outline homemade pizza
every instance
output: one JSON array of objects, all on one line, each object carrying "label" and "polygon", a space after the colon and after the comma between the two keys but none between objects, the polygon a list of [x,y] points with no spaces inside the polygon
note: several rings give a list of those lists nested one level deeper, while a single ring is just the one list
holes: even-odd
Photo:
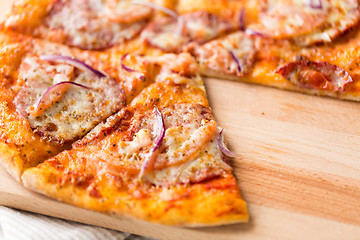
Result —
[{"label": "homemade pizza", "polygon": [[1,162],[12,176],[29,188],[65,202],[89,209],[166,224],[186,226],[207,226],[243,222],[248,220],[246,204],[242,198],[229,162],[229,157],[234,156],[225,146],[221,129],[216,124],[207,101],[204,85],[198,73],[198,68],[194,59],[189,53],[169,54],[158,57],[143,57],[131,54],[122,55],[82,50],[14,33],[9,32],[1,34],[1,67],[2,79],[0,93],[1,105]]},{"label": "homemade pizza", "polygon": [[360,34],[359,30],[360,8],[358,0],[86,0],[16,0],[11,11],[0,24],[0,162],[10,174],[28,188],[64,202],[88,209],[165,224],[184,226],[207,226],[244,222],[248,220],[246,204],[242,198],[230,165],[230,159],[238,156],[225,146],[222,130],[212,115],[201,76],[207,76],[258,84],[311,94],[360,101],[360,79],[359,64]]}]

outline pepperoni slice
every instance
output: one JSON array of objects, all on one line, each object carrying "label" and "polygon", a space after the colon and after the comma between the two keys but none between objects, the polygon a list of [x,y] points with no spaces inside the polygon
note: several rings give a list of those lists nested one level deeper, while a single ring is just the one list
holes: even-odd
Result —
[{"label": "pepperoni slice", "polygon": [[249,30],[263,35],[277,39],[292,39],[299,44],[306,46],[317,43],[330,42],[338,36],[358,23],[360,14],[359,5],[357,0],[347,0],[343,1],[331,0],[283,0],[279,1],[271,0],[261,0],[259,23],[250,25]]},{"label": "pepperoni slice", "polygon": [[179,16],[177,19],[171,18],[161,19],[157,21],[150,23],[142,33],[142,38],[152,46],[167,52],[180,51],[183,46],[190,41],[194,41],[200,43],[204,43],[224,33],[235,29],[239,27],[239,23],[234,23],[219,16],[203,11],[196,11]]},{"label": "pepperoni slice", "polygon": [[250,70],[254,61],[256,52],[255,47],[254,40],[242,32],[238,32],[228,36],[223,39],[211,41],[201,46],[194,51],[196,57],[199,63],[209,69],[218,73],[236,76],[243,76],[247,74]]},{"label": "pepperoni slice", "polygon": [[238,25],[215,14],[212,14],[206,11],[197,11],[182,15],[184,23],[184,27],[185,35],[189,36],[193,40],[197,42],[203,43],[215,38],[223,33],[236,29]]},{"label": "pepperoni slice", "polygon": [[144,30],[141,35],[141,36],[149,45],[162,50],[166,52],[175,52],[180,51],[181,47],[188,42],[190,38],[183,34],[182,26],[183,27],[180,19],[168,18],[164,18],[153,22],[148,25]]},{"label": "pepperoni slice", "polygon": [[122,23],[132,23],[137,21],[144,20],[150,17],[152,13],[152,9],[146,6],[142,5],[136,4],[131,0],[125,0],[121,1],[117,0],[107,0],[104,9],[104,15],[112,21]]},{"label": "pepperoni slice", "polygon": [[344,92],[346,87],[349,83],[353,82],[353,80],[349,73],[344,69],[338,66],[325,62],[314,62],[309,60],[305,58],[303,58],[298,61],[288,63],[278,68],[275,72],[280,74],[294,84],[299,87],[307,89],[326,90],[332,92]]},{"label": "pepperoni slice", "polygon": [[[106,77],[99,78],[89,71],[82,71],[64,63],[53,63],[46,61],[41,61],[37,55],[32,55],[24,58],[20,66],[19,73],[19,78],[24,82],[14,101],[15,106],[17,111],[28,121],[30,126],[36,134],[40,135],[43,140],[62,144],[73,141],[83,136],[100,122],[123,107],[125,103],[125,95],[122,86],[112,78]],[[85,88],[72,85],[67,85],[65,89],[56,89],[48,93],[46,107],[36,114],[32,114],[37,107],[42,107],[39,102],[46,91],[51,87],[58,83],[70,81],[87,87]]]},{"label": "pepperoni slice", "polygon": [[[114,9],[115,13],[110,18],[108,13],[101,0],[59,0],[53,7],[50,12],[44,26],[39,30],[41,35],[56,42],[62,41],[68,45],[78,47],[82,49],[102,49],[110,47],[121,42],[132,38],[141,31],[141,30],[145,25],[145,21],[131,21],[136,19],[142,20],[146,17],[148,13],[139,15],[132,18],[130,23],[121,22],[119,15],[115,16],[116,14],[117,8]],[[130,5],[127,9],[133,9]]]}]

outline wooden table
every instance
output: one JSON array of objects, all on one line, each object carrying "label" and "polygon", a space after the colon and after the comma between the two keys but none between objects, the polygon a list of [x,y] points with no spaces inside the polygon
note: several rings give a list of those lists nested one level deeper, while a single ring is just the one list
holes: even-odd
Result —
[{"label": "wooden table", "polygon": [[[4,170],[0,168],[0,204],[43,214],[162,239],[207,239],[360,239],[360,103],[356,103],[311,96],[259,86],[207,78],[205,81],[211,105],[216,119],[226,130],[225,135],[231,149],[240,154],[242,158],[234,160],[233,165],[243,196],[249,204],[250,222],[245,224],[237,224],[223,227],[190,229],[164,226],[138,221],[117,218],[67,205],[29,191],[12,179]],[[5,11],[10,4],[7,0],[1,0],[1,11]]]}]

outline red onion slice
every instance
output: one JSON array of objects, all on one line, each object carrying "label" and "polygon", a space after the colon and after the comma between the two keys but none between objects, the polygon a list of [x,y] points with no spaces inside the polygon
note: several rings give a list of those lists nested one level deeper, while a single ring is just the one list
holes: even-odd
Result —
[{"label": "red onion slice", "polygon": [[89,71],[91,72],[98,77],[107,77],[107,75],[102,72],[95,69],[83,62],[79,60],[68,56],[54,55],[41,55],[39,56],[40,60],[53,62],[60,63],[66,63],[73,66],[85,71]]},{"label": "red onion slice", "polygon": [[91,89],[91,88],[81,84],[73,82],[67,81],[63,81],[65,82],[60,82],[48,88],[45,92],[40,98],[36,107],[35,110],[39,109],[40,105],[44,100],[44,98],[48,96],[51,91],[57,87],[64,84],[69,84],[80,87],[87,89]]},{"label": "red onion slice", "polygon": [[234,157],[232,158],[238,157],[238,153],[237,155],[236,153],[229,150],[226,146],[224,142],[223,131],[225,129],[221,129],[221,130],[218,136],[218,144],[222,153],[227,156],[230,157]]},{"label": "red onion slice", "polygon": [[152,170],[154,167],[156,159],[154,156],[155,151],[158,149],[165,135],[165,125],[164,120],[161,113],[157,107],[155,105],[155,114],[156,120],[154,128],[155,131],[157,136],[151,150],[144,161],[141,167],[140,176],[140,178],[146,173]]},{"label": "red onion slice", "polygon": [[174,18],[177,18],[178,16],[178,14],[174,11],[170,9],[157,4],[152,3],[144,0],[133,0],[132,3],[135,4],[143,5],[147,7],[152,8],[165,13]]},{"label": "red onion slice", "polygon": [[122,56],[121,59],[121,65],[123,69],[129,72],[136,72],[136,71],[128,67],[124,64],[124,59],[129,55],[127,54],[126,54]]},{"label": "red onion slice", "polygon": [[239,20],[239,30],[244,31],[245,29],[245,10],[243,7],[240,13]]},{"label": "red onion slice", "polygon": [[232,58],[236,63],[237,65],[237,69],[240,74],[242,70],[242,68],[241,64],[239,60],[236,56],[233,51],[229,50],[228,50]]},{"label": "red onion slice", "polygon": [[250,36],[252,36],[265,37],[263,38],[268,37],[266,34],[262,33],[262,32],[247,28],[245,31],[245,35],[246,34]]},{"label": "red onion slice", "polygon": [[140,74],[140,77],[139,77],[141,81],[144,81],[145,77],[143,73],[137,71],[126,66],[124,63],[125,58],[129,55],[127,54],[126,54],[122,56],[121,59],[121,67],[125,70],[131,73],[134,73],[132,72]]},{"label": "red onion slice", "polygon": [[322,1],[320,0],[310,0],[310,7],[316,9],[320,9],[324,8],[322,6]]}]

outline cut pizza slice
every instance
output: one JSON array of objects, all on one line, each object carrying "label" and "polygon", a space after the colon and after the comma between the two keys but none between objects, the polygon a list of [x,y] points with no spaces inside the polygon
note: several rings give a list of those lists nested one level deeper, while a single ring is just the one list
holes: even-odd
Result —
[{"label": "cut pizza slice", "polygon": [[359,45],[358,40],[360,36],[360,31],[352,33],[352,37],[346,36],[340,42],[308,48],[303,48],[287,40],[277,40],[267,39],[260,35],[247,34],[245,31],[240,31],[201,45],[197,44],[188,45],[186,51],[190,52],[197,60],[202,75],[224,79],[260,84],[294,91],[317,95],[328,96],[336,98],[360,101],[360,80],[356,64],[358,64],[357,49]]},{"label": "cut pizza slice", "polygon": [[159,64],[164,63],[154,83],[142,91],[129,106],[109,118],[104,123],[100,124],[82,139],[74,143],[71,150],[65,151],[35,167],[25,171],[22,177],[23,182],[26,187],[62,201],[88,209],[164,224],[187,226],[206,226],[227,224],[248,221],[246,204],[242,198],[226,154],[231,155],[223,143],[222,136],[210,110],[202,81],[196,74],[196,66],[190,55],[182,54],[178,56],[170,54],[155,60]]},{"label": "cut pizza slice", "polygon": [[[0,163],[5,166],[11,175],[18,179],[24,169],[31,167],[65,149],[69,148],[72,143],[82,137],[99,123],[125,106],[147,85],[152,81],[152,67],[150,63],[138,57],[130,55],[123,59],[118,55],[109,55],[72,49],[66,46],[46,42],[12,33],[1,33],[0,54],[1,83],[0,92],[0,148],[1,154]],[[122,62],[124,68],[119,68]]]}]

